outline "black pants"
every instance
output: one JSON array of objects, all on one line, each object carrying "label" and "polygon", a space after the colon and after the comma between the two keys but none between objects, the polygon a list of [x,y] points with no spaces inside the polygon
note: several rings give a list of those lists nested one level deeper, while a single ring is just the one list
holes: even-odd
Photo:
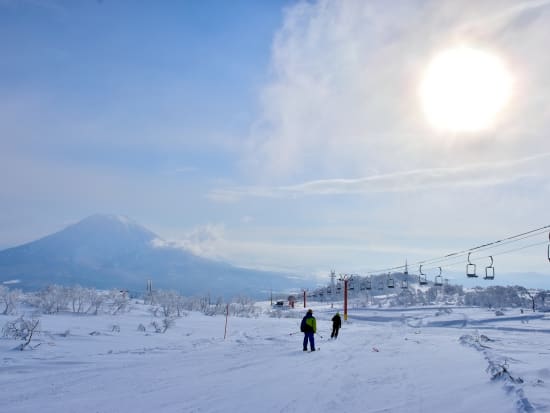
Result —
[{"label": "black pants", "polygon": [[337,338],[339,329],[341,327],[336,326],[333,326],[333,329],[331,334],[331,338]]}]

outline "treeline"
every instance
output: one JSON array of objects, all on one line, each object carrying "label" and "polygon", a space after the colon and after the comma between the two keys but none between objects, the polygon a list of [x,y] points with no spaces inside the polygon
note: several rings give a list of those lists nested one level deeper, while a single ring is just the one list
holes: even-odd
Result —
[{"label": "treeline", "polygon": [[[441,304],[475,306],[490,308],[511,307],[535,309],[546,309],[547,300],[550,295],[550,291],[530,289],[520,286],[498,286],[480,287],[466,290],[460,285],[445,284],[441,286],[432,286],[425,288],[419,288],[418,284],[409,284],[404,288],[397,286],[392,289],[388,288],[381,290],[373,289],[369,290],[364,289],[348,292],[349,298],[359,305],[374,305],[395,307],[406,306],[441,305]],[[317,293],[315,298],[310,296],[310,300],[325,302],[342,301],[342,293],[331,295]]]},{"label": "treeline", "polygon": [[95,315],[108,313],[114,315],[131,310],[133,301],[149,305],[149,311],[156,317],[182,317],[186,311],[198,311],[208,315],[225,314],[228,310],[230,315],[248,317],[257,315],[259,310],[254,301],[244,296],[235,297],[228,304],[221,297],[212,302],[209,297],[185,297],[174,291],[157,290],[151,292],[145,297],[132,297],[127,291],[115,289],[107,291],[98,290],[79,286],[69,286],[51,285],[37,292],[25,293],[17,289],[10,289],[5,286],[0,286],[0,314],[7,315],[16,314],[19,306],[31,307],[43,314],[54,314],[64,312]]}]

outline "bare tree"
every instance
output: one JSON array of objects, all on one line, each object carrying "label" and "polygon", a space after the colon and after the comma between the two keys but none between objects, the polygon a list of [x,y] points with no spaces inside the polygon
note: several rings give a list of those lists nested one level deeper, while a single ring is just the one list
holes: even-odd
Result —
[{"label": "bare tree", "polygon": [[30,343],[32,339],[34,333],[37,332],[40,324],[40,319],[32,319],[28,320],[22,316],[17,319],[6,323],[2,330],[3,337],[18,339],[26,341],[20,345],[19,348],[22,352]]},{"label": "bare tree", "polygon": [[520,294],[523,298],[527,298],[528,297],[531,303],[533,313],[534,312],[536,311],[536,300],[538,292],[538,290],[531,289],[529,290],[522,287],[520,287]]}]

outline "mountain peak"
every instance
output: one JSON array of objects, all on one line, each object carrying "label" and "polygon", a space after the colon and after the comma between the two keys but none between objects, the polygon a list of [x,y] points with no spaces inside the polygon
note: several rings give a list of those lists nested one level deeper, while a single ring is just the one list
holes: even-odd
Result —
[{"label": "mountain peak", "polygon": [[132,219],[124,215],[106,214],[101,214],[97,213],[87,217],[76,223],[71,225],[61,232],[70,231],[68,232],[76,231],[85,235],[89,235],[97,233],[101,233],[103,237],[107,234],[136,238],[146,242],[147,243],[158,237],[155,233],[142,226]]}]

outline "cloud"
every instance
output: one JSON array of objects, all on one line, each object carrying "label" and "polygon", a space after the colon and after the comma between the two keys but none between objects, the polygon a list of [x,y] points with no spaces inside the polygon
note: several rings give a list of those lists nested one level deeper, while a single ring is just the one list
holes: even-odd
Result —
[{"label": "cloud", "polygon": [[[252,178],[267,182],[315,181],[340,176],[368,176],[373,170],[384,176],[396,170],[432,170],[482,162],[495,162],[550,149],[543,131],[550,119],[548,109],[550,58],[543,54],[550,24],[547,2],[488,1],[481,4],[449,1],[397,2],[376,1],[372,2],[323,0],[313,3],[301,3],[287,10],[284,22],[274,41],[272,55],[272,76],[262,93],[262,115],[253,127],[244,166]],[[513,100],[502,113],[493,129],[483,133],[460,135],[432,131],[425,120],[418,99],[419,81],[431,57],[441,49],[467,44],[494,52],[510,67],[515,85]],[[369,187],[385,179],[379,177],[368,182]],[[214,196],[230,198],[232,194],[217,192]],[[423,176],[425,172],[413,173],[409,178]]]},{"label": "cloud", "polygon": [[225,230],[223,225],[208,224],[203,226],[197,227],[185,234],[179,240],[165,240],[157,238],[152,241],[152,245],[158,248],[171,248],[182,249],[202,257],[219,260],[225,258],[223,254],[223,248],[221,248],[225,242]]},{"label": "cloud", "polygon": [[471,187],[484,187],[510,183],[525,178],[536,177],[541,174],[529,167],[538,161],[542,162],[550,156],[550,152],[514,160],[482,163],[457,167],[422,169],[368,176],[356,179],[330,179],[310,181],[295,185],[275,187],[248,187],[221,189],[212,191],[209,195],[211,199],[222,202],[228,202],[237,201],[244,197],[260,197],[273,198],[294,196],[352,194],[360,194],[382,192],[404,192],[438,188]]}]

